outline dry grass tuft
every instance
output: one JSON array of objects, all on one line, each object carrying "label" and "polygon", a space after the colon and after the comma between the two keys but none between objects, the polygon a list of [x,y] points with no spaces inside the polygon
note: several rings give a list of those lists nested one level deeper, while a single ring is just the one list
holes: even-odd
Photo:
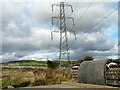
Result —
[{"label": "dry grass tuft", "polygon": [[72,79],[72,75],[70,71],[71,70],[63,70],[47,69],[3,69],[3,81],[2,79],[3,83],[2,84],[3,88],[5,88],[9,85],[11,85],[15,87],[15,88],[18,87],[25,87],[30,85],[31,86],[47,85],[60,84],[63,82],[61,81],[67,81],[71,79]]}]

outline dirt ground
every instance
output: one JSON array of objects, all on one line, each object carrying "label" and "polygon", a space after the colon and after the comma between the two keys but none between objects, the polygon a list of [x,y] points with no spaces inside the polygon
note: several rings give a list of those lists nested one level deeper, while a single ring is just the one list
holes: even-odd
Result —
[{"label": "dirt ground", "polygon": [[78,88],[119,88],[117,87],[109,86],[99,85],[87,84],[80,83],[72,82],[65,82],[62,84],[67,85],[74,86]]},{"label": "dirt ground", "polygon": [[86,84],[73,82],[63,82],[62,84],[52,85],[42,86],[28,87],[25,88],[29,88],[105,88],[103,89],[107,88],[105,89],[110,88],[114,88],[114,90],[120,90],[120,88],[111,86],[106,86],[98,85]]}]

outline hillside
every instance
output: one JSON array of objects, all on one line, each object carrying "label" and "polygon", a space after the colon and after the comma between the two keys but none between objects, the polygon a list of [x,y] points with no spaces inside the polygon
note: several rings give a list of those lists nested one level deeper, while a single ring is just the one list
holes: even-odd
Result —
[{"label": "hillside", "polygon": [[46,66],[47,64],[47,62],[46,61],[42,61],[30,60],[23,60],[19,61],[12,61],[1,64],[4,65],[11,65],[15,66],[13,65],[18,66],[18,65],[21,66]]}]

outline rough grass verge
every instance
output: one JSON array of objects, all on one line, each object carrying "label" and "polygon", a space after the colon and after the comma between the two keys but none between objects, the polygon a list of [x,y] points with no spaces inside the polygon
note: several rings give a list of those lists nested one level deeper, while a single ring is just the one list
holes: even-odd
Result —
[{"label": "rough grass verge", "polygon": [[10,85],[12,85],[14,88],[21,87],[33,86],[46,85],[61,84],[63,80],[64,81],[67,81],[71,79],[72,79],[71,74],[72,73],[68,70],[64,70],[48,69],[35,69],[31,70],[25,69],[8,69],[10,70],[4,69],[3,77],[4,75],[5,77],[3,78],[3,82],[2,84],[3,88],[7,88]]}]

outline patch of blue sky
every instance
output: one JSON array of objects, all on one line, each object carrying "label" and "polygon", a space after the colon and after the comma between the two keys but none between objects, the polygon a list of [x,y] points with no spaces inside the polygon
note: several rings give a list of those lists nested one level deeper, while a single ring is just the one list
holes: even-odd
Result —
[{"label": "patch of blue sky", "polygon": [[116,24],[112,29],[111,27],[112,30],[109,36],[111,39],[118,39],[118,26]]},{"label": "patch of blue sky", "polygon": [[25,6],[22,14],[23,19],[26,20],[30,20],[31,16],[32,17],[30,12],[28,8],[26,7]]},{"label": "patch of blue sky", "polygon": [[53,29],[55,27],[50,23],[45,23],[47,24],[43,24],[42,27],[48,29]]},{"label": "patch of blue sky", "polygon": [[118,39],[118,33],[117,32],[113,32],[110,36],[111,39]]},{"label": "patch of blue sky", "polygon": [[118,7],[118,2],[108,2],[110,3],[109,7],[114,9],[114,8]]},{"label": "patch of blue sky", "polygon": [[51,30],[51,29],[55,28],[52,24],[48,22],[48,23],[39,24],[34,27],[39,28],[43,28],[47,30]]},{"label": "patch of blue sky", "polygon": [[103,2],[102,6],[103,5],[105,7],[107,8],[105,9],[113,9],[118,7],[118,2]]},{"label": "patch of blue sky", "polygon": [[115,20],[111,20],[110,24],[112,24],[110,25],[114,27],[111,28],[112,30],[109,36],[111,39],[118,39],[118,32],[119,34],[118,28],[119,30],[118,25],[118,18],[113,19]]}]

